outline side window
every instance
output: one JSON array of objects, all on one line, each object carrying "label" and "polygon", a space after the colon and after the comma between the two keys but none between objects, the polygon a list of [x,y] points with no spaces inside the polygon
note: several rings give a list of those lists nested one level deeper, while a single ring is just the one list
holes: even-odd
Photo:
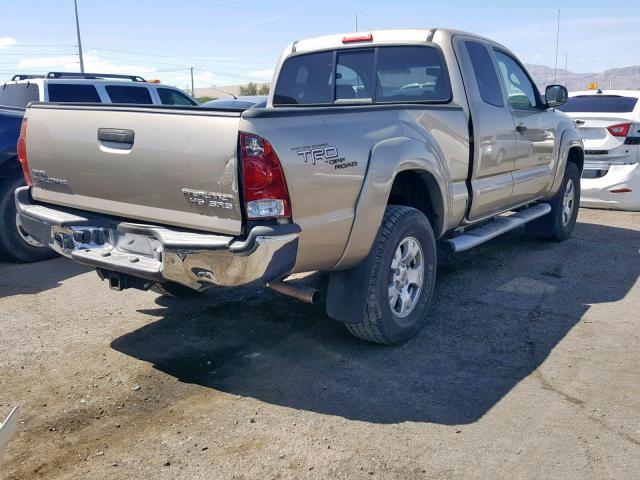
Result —
[{"label": "side window", "polygon": [[301,105],[328,104],[332,102],[332,88],[331,81],[333,62],[333,52],[319,52],[315,53],[300,55],[289,58],[284,64],[280,72],[274,95],[274,105]]},{"label": "side window", "polygon": [[112,102],[112,103],[139,104],[152,104],[152,101],[150,93],[147,87],[124,86],[116,85],[110,85],[105,87],[108,94]]},{"label": "side window", "polygon": [[507,91],[509,102],[513,108],[535,108],[538,104],[535,87],[521,66],[510,56],[498,50],[495,50],[496,60]]},{"label": "side window", "polygon": [[76,102],[99,103],[101,102],[100,98],[95,86],[88,84],[78,84],[66,83],[62,84],[52,83],[48,83],[47,85],[50,102]]},{"label": "side window", "polygon": [[0,87],[0,105],[15,107],[26,107],[29,102],[38,101],[39,97],[38,85],[31,83],[18,83],[16,84],[5,84]]},{"label": "side window", "polygon": [[451,89],[442,59],[438,50],[432,47],[422,46],[403,46],[401,47],[380,47],[378,54],[376,96],[376,101],[381,103],[388,102],[418,102],[422,101],[439,102],[448,102],[451,98]]},{"label": "side window", "polygon": [[191,99],[179,91],[167,88],[156,88],[163,105],[184,105],[191,106],[196,105]]},{"label": "side window", "polygon": [[337,54],[336,75],[336,100],[343,99],[373,99],[373,90],[372,85],[374,50],[360,50],[351,52],[341,52]]},{"label": "side window", "polygon": [[465,41],[465,45],[471,61],[477,84],[482,99],[485,103],[500,107],[504,107],[504,103],[503,96],[498,77],[488,50],[485,46],[480,43],[472,41]]}]

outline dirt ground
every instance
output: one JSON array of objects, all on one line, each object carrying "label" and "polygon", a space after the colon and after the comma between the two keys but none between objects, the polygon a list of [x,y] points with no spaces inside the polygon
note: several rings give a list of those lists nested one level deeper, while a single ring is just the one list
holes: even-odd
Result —
[{"label": "dirt ground", "polygon": [[0,474],[3,479],[93,479],[444,478],[495,478],[632,479],[640,476],[640,214],[581,209],[573,239],[560,244],[537,241],[517,231],[457,257],[451,265],[439,267],[437,291],[427,327],[418,336],[400,347],[382,347],[358,341],[318,309],[260,288],[210,291],[193,301],[168,300],[148,291],[110,291],[95,273],[64,259],[29,265],[0,264],[0,419],[16,404],[22,405],[18,434],[10,444]]}]

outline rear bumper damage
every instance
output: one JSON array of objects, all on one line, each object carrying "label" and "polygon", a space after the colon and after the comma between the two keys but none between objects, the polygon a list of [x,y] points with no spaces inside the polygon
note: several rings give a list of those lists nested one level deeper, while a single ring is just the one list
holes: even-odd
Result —
[{"label": "rear bumper damage", "polygon": [[16,206],[22,228],[40,243],[47,245],[58,253],[79,263],[95,267],[101,272],[109,274],[115,272],[151,282],[176,282],[198,290],[212,285],[223,286],[238,286],[253,283],[265,283],[287,276],[294,267],[298,248],[299,226],[292,224],[254,227],[244,239],[221,235],[126,222],[102,215],[55,206],[33,203],[30,198],[28,186],[15,190]]},{"label": "rear bumper damage", "polygon": [[588,207],[635,211],[640,211],[640,163],[615,165],[604,162],[590,161],[588,158],[585,162],[585,167],[581,181],[581,206]]}]

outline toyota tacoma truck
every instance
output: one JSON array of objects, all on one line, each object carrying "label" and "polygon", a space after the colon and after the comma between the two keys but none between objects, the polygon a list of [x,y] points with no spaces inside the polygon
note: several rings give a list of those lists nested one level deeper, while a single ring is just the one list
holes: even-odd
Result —
[{"label": "toyota tacoma truck", "polygon": [[569,238],[576,222],[584,151],[572,120],[554,108],[566,101],[567,89],[558,85],[547,86],[544,100],[524,67],[510,51],[491,40],[464,32],[440,29],[414,29],[327,36],[294,42],[285,49],[277,65],[267,107],[233,111],[159,106],[33,103],[23,123],[18,152],[28,186],[16,191],[16,204],[22,226],[32,237],[77,262],[95,267],[100,277],[116,290],[133,287],[181,297],[213,287],[266,283],[280,292],[311,301],[318,297],[306,287],[282,280],[293,273],[327,271],[326,312],[362,340],[395,345],[413,336],[425,322],[436,279],[437,252],[462,252],[520,225],[539,237],[560,241]]}]

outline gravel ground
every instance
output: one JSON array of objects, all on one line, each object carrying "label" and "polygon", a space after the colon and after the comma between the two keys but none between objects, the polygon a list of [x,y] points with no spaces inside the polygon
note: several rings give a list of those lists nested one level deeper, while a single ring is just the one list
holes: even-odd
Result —
[{"label": "gravel ground", "polygon": [[560,245],[534,240],[517,231],[460,256],[440,270],[436,296],[427,327],[415,338],[400,347],[379,347],[353,339],[340,324],[325,317],[321,310],[263,289],[218,290],[188,301],[168,300],[150,292],[109,290],[93,272],[63,259],[28,265],[0,264],[0,419],[16,404],[22,404],[18,434],[9,446],[0,477],[7,479],[340,478],[640,478],[640,213],[611,212],[582,209],[573,239]]}]

